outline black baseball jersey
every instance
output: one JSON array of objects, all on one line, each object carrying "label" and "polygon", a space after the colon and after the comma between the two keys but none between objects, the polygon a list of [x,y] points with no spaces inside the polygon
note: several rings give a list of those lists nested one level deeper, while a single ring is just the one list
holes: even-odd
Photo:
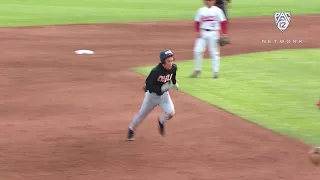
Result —
[{"label": "black baseball jersey", "polygon": [[155,94],[160,95],[164,94],[161,91],[161,86],[167,82],[171,81],[173,83],[171,84],[176,84],[176,79],[177,65],[175,64],[173,64],[171,70],[167,70],[163,67],[161,63],[160,63],[155,67],[153,68],[146,79],[146,91],[148,91],[151,93],[157,93]]}]

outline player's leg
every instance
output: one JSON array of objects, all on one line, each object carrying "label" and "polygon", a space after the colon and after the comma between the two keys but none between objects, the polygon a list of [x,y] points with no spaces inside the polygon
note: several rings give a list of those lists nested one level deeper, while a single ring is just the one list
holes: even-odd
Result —
[{"label": "player's leg", "polygon": [[209,40],[209,50],[210,56],[212,60],[212,70],[214,73],[214,78],[218,78],[219,77],[220,63],[220,47],[218,43],[218,40],[220,36],[219,33],[219,31],[214,31],[210,37]]},{"label": "player's leg", "polygon": [[193,74],[189,77],[197,77],[200,73],[202,69],[202,62],[203,56],[206,46],[206,39],[203,37],[199,38],[197,38],[195,42],[194,49],[194,57],[195,65]]},{"label": "player's leg", "polygon": [[158,104],[158,102],[159,96],[157,96],[148,92],[146,92],[140,109],[133,119],[129,126],[128,135],[127,140],[134,140],[133,135],[134,137],[134,132],[136,128],[149,114]]},{"label": "player's leg", "polygon": [[175,110],[174,105],[170,96],[169,92],[165,92],[161,97],[160,104],[160,106],[164,113],[163,115],[159,117],[159,122],[158,120],[159,126],[159,131],[162,136],[163,136],[165,132],[164,129],[164,124],[165,124],[167,120],[172,119],[175,114]]}]

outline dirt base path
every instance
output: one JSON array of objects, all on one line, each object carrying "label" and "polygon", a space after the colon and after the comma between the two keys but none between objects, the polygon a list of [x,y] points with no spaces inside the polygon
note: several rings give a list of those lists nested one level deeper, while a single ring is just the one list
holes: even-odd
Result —
[{"label": "dirt base path", "polygon": [[[157,64],[159,50],[169,47],[173,49],[178,60],[191,59],[194,37],[192,22],[173,22],[169,23],[132,23],[113,25],[85,25],[9,28],[0,28],[0,33],[2,57],[0,61],[0,92],[1,96],[0,111],[0,179],[9,180],[137,180],[188,180],[299,180],[320,180],[320,169],[311,165],[306,156],[309,147],[301,142],[271,132],[213,107],[180,92],[171,92],[177,114],[167,125],[167,137],[163,138],[158,134],[156,117],[161,112],[158,108],[144,121],[137,131],[137,139],[134,143],[124,141],[127,131],[127,127],[133,116],[139,110],[144,93],[140,90],[144,81],[143,77],[129,70],[132,66]],[[230,30],[232,45],[222,49],[222,55],[227,55],[279,49],[296,48],[319,47],[319,40],[320,25],[312,22],[320,22],[320,16],[292,17],[292,22],[285,33],[281,33],[275,26],[272,18],[232,19]],[[282,40],[280,39],[303,40],[302,44],[280,44],[276,43],[264,44],[261,40]],[[97,54],[88,56],[75,56],[73,51],[78,49],[93,49]]]}]

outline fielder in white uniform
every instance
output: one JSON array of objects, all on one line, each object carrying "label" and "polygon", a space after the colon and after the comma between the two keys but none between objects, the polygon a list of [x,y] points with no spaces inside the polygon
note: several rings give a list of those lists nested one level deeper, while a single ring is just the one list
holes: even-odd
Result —
[{"label": "fielder in white uniform", "polygon": [[226,18],[223,11],[219,7],[215,6],[215,0],[205,0],[206,6],[199,8],[196,14],[194,19],[195,23],[195,29],[197,34],[197,38],[195,42],[194,51],[194,55],[195,65],[193,74],[189,77],[197,77],[201,73],[202,67],[202,63],[203,55],[205,51],[207,46],[209,47],[209,51],[212,62],[212,70],[214,73],[213,78],[219,78],[220,62],[220,47],[218,41],[221,35],[226,36],[227,34],[227,23]]}]

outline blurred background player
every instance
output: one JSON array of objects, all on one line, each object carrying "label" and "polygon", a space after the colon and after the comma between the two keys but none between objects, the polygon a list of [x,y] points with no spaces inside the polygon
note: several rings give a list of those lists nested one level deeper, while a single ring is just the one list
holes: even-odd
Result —
[{"label": "blurred background player", "polygon": [[215,6],[219,7],[224,13],[226,17],[228,23],[229,23],[229,19],[227,13],[227,9],[230,8],[231,8],[231,0],[216,0],[216,2]]}]

